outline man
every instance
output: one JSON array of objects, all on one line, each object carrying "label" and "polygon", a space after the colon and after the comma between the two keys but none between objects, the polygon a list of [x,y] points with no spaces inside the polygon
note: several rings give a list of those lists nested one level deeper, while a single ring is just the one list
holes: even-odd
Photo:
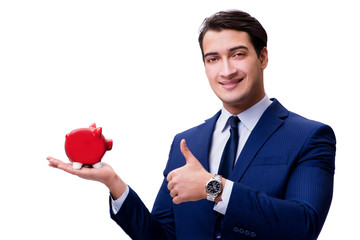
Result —
[{"label": "man", "polygon": [[270,239],[279,240],[316,239],[321,230],[329,209],[332,197],[335,150],[335,137],[331,128],[324,124],[306,119],[287,110],[275,99],[269,99],[264,91],[263,72],[268,63],[267,40],[266,32],[258,21],[245,12],[233,10],[217,13],[204,21],[199,37],[206,73],[211,87],[223,104],[223,109],[203,124],[188,130],[175,136],[164,173],[164,180],[154,204],[151,214],[135,192],[125,184],[109,165],[105,164],[101,169],[90,169],[74,170],[71,166],[49,156],[50,165],[81,177],[102,182],[108,187],[111,193],[110,202],[111,216],[132,239]]}]

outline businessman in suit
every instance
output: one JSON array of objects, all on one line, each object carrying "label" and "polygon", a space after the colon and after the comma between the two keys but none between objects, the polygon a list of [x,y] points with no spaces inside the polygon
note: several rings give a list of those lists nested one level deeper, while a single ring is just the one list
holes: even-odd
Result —
[{"label": "businessman in suit", "polygon": [[200,31],[199,40],[207,78],[213,91],[223,103],[223,108],[204,123],[175,136],[164,172],[164,179],[151,212],[146,207],[133,189],[126,185],[108,164],[99,169],[88,169],[74,170],[70,165],[49,156],[50,165],[81,177],[102,182],[110,189],[110,208],[111,216],[132,239],[248,239],[285,240],[316,239],[325,221],[332,199],[335,151],[335,137],[331,128],[324,124],[304,118],[288,110],[276,99],[269,99],[264,90],[263,72],[268,63],[267,40],[266,32],[258,21],[245,12],[233,10],[214,14],[205,20]]}]

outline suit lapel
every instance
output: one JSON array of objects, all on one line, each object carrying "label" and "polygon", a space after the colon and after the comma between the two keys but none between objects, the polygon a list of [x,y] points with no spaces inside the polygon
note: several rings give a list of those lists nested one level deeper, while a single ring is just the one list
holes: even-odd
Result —
[{"label": "suit lapel", "polygon": [[221,113],[221,109],[220,111],[216,113],[213,117],[205,121],[204,125],[199,126],[199,130],[196,135],[194,140],[193,145],[190,150],[191,150],[195,157],[197,158],[207,171],[209,171],[209,151],[211,143],[213,133],[217,120]]},{"label": "suit lapel", "polygon": [[283,124],[284,120],[288,115],[288,111],[275,99],[272,98],[273,102],[264,113],[250,135],[239,157],[232,173],[230,177],[230,180],[237,182],[239,181],[260,149],[277,129]]}]

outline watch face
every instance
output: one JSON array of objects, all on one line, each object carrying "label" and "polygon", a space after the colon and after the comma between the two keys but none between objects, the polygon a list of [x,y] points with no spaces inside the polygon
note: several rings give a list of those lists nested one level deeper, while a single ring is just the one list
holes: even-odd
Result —
[{"label": "watch face", "polygon": [[214,194],[219,192],[221,188],[221,184],[217,181],[213,180],[209,182],[206,187],[208,193]]}]

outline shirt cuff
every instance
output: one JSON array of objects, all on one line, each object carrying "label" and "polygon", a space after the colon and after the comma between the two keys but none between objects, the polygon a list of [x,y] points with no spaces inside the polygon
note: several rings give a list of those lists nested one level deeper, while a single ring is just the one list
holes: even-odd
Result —
[{"label": "shirt cuff", "polygon": [[224,215],[226,214],[226,212],[229,202],[233,186],[234,182],[230,181],[231,180],[226,180],[226,182],[224,188],[222,192],[222,196],[221,197],[222,201],[221,201],[216,204],[215,205],[213,209],[214,210]]},{"label": "shirt cuff", "polygon": [[115,200],[112,197],[110,193],[111,200],[111,203],[112,209],[115,215],[116,215],[121,208],[123,204],[129,193],[129,188],[127,184],[125,192],[122,195],[122,196]]}]

